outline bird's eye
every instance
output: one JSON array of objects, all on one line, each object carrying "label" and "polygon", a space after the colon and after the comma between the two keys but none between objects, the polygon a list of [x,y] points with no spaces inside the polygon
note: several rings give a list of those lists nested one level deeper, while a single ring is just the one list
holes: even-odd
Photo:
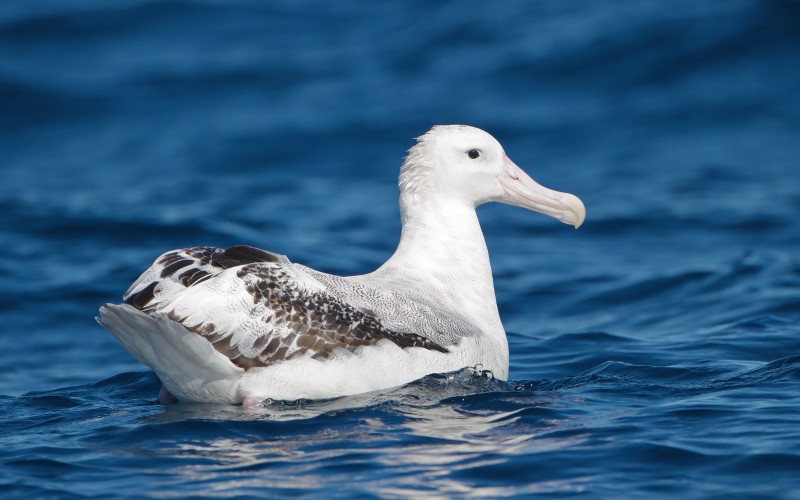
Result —
[{"label": "bird's eye", "polygon": [[477,159],[479,156],[480,158],[480,151],[479,151],[475,149],[472,149],[467,152],[467,153],[470,159]]}]

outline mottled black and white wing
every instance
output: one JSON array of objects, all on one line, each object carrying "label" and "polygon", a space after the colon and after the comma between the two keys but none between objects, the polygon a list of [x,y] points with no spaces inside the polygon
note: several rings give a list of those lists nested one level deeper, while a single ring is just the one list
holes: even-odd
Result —
[{"label": "mottled black and white wing", "polygon": [[387,341],[403,348],[419,347],[440,352],[448,352],[446,348],[420,335],[388,329],[371,311],[354,307],[334,297],[323,284],[281,256],[246,247],[223,250],[206,247],[198,247],[164,254],[131,288],[124,298],[127,303],[148,314],[168,318],[207,340],[219,352],[243,369],[265,367],[296,358],[326,359],[337,351],[354,352],[360,348]]},{"label": "mottled black and white wing", "polygon": [[142,311],[153,310],[160,304],[168,301],[174,295],[196,284],[213,277],[227,269],[257,262],[268,262],[286,264],[291,263],[285,256],[248,246],[241,245],[225,249],[203,246],[171,251],[163,254],[132,284],[123,296],[124,301]]}]

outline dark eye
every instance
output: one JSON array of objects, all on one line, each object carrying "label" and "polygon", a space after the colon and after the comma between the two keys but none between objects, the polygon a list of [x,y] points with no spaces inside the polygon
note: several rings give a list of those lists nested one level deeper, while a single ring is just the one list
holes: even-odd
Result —
[{"label": "dark eye", "polygon": [[472,149],[467,152],[467,153],[470,159],[477,159],[479,156],[480,158],[480,151],[479,151],[475,149]]}]

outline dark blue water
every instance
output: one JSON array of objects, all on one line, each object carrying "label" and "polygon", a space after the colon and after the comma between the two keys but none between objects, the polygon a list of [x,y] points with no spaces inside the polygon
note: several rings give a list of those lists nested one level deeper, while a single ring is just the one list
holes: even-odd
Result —
[{"label": "dark blue water", "polygon": [[[0,404],[0,496],[36,498],[280,496],[471,496],[800,498],[800,2],[772,0],[575,1],[347,2],[20,0],[0,4]],[[223,405],[158,405],[159,381],[92,320],[99,304],[118,301],[130,282],[164,250],[193,245],[251,244],[289,255],[295,261],[334,273],[370,272],[390,255],[399,235],[396,178],[402,156],[414,138],[436,123],[467,123],[486,129],[503,143],[510,157],[544,185],[580,195],[589,210],[586,225],[577,231],[539,215],[504,205],[479,210],[492,257],[498,300],[511,345],[511,377],[507,384],[464,373],[433,376],[392,391],[330,401],[277,404],[255,409]]]}]

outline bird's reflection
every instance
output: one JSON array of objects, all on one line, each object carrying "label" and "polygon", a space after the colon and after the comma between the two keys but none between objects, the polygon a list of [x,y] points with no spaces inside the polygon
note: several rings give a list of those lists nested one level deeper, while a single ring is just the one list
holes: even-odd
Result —
[{"label": "bird's reflection", "polygon": [[[497,496],[545,491],[568,492],[579,491],[583,480],[534,482],[525,485],[487,487],[485,481],[477,492],[471,473],[500,468],[520,455],[538,453],[574,446],[586,439],[579,430],[557,438],[547,436],[559,430],[580,427],[558,411],[561,395],[514,391],[502,382],[468,379],[469,374],[453,374],[388,391],[328,401],[287,404],[268,403],[255,408],[224,405],[173,405],[155,419],[161,422],[223,421],[228,433],[200,440],[163,443],[162,452],[184,463],[172,471],[183,479],[185,489],[192,491],[206,485],[232,493],[264,488],[292,491],[306,491],[358,482],[374,493],[389,496],[406,496],[423,492],[429,495],[475,494]],[[487,390],[476,394],[476,384]]]}]

